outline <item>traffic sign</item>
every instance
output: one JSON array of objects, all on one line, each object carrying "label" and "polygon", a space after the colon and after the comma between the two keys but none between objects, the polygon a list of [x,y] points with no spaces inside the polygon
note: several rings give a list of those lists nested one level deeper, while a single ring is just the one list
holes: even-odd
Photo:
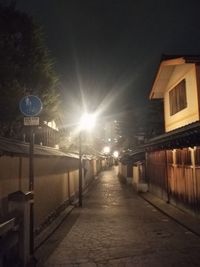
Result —
[{"label": "traffic sign", "polygon": [[30,117],[24,117],[24,125],[27,126],[38,126],[39,124],[39,117],[32,117],[28,116]]},{"label": "traffic sign", "polygon": [[20,102],[19,105],[20,110],[23,115],[28,116],[37,116],[42,110],[43,106],[41,101],[40,98],[34,95],[29,95],[24,97],[23,97]]}]

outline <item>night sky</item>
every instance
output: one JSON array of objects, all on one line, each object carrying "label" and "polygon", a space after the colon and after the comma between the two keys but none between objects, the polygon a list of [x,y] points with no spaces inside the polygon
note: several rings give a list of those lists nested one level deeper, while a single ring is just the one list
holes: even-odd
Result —
[{"label": "night sky", "polygon": [[93,0],[89,1],[85,0],[17,0],[17,8],[26,12],[34,17],[37,23],[43,25],[46,38],[46,43],[51,52],[51,56],[55,59],[56,70],[60,77],[66,113],[76,112],[77,106],[80,108],[81,97],[91,111],[100,107],[104,109],[104,114],[116,115],[129,109],[139,106],[144,106],[149,102],[148,97],[159,63],[162,54],[200,54],[200,0]]}]

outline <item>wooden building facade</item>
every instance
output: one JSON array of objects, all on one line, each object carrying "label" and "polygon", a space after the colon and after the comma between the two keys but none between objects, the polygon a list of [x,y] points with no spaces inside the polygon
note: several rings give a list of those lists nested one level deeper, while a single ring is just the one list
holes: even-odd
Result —
[{"label": "wooden building facade", "polygon": [[193,148],[188,148],[168,150],[153,151],[147,154],[146,162],[147,164],[146,173],[149,184],[149,190],[153,193],[157,195],[168,202],[174,204],[179,207],[187,210],[200,216],[200,209],[200,147],[195,147]]},{"label": "wooden building facade", "polygon": [[165,133],[150,140],[146,146],[146,177],[148,181],[150,191],[170,203],[172,203],[193,213],[200,216],[200,56],[165,56],[161,61],[152,89],[150,95],[150,99],[163,99],[164,107]]}]

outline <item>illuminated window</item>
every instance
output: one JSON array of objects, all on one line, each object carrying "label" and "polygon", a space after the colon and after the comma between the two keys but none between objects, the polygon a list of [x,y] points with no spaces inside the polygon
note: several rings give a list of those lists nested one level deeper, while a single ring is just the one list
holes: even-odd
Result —
[{"label": "illuminated window", "polygon": [[183,109],[187,107],[186,94],[186,83],[185,79],[184,79],[175,86],[169,93],[170,111],[170,116],[174,115],[175,114]]}]

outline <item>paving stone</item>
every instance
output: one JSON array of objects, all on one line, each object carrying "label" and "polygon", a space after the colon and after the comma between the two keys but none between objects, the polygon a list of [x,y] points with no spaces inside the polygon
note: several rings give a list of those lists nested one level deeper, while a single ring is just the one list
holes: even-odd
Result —
[{"label": "paving stone", "polygon": [[81,264],[78,266],[83,267],[97,267],[96,263],[88,262],[86,263]]},{"label": "paving stone", "polygon": [[[186,230],[171,219],[163,214],[158,210],[155,212],[153,207],[133,191],[131,187],[125,184],[121,184],[117,176],[116,168],[101,173],[91,189],[83,199],[83,209],[76,208],[57,231],[61,231],[66,232],[60,241],[56,242],[56,246],[46,258],[44,267],[67,267],[71,266],[75,267],[113,267],[119,267],[142,266],[153,267],[160,266],[164,267],[175,266],[196,266],[200,261],[200,238],[195,235],[185,234]],[[79,214],[71,227],[67,233],[65,229],[70,222],[70,218],[75,213]],[[51,237],[47,243],[51,241]]]}]

